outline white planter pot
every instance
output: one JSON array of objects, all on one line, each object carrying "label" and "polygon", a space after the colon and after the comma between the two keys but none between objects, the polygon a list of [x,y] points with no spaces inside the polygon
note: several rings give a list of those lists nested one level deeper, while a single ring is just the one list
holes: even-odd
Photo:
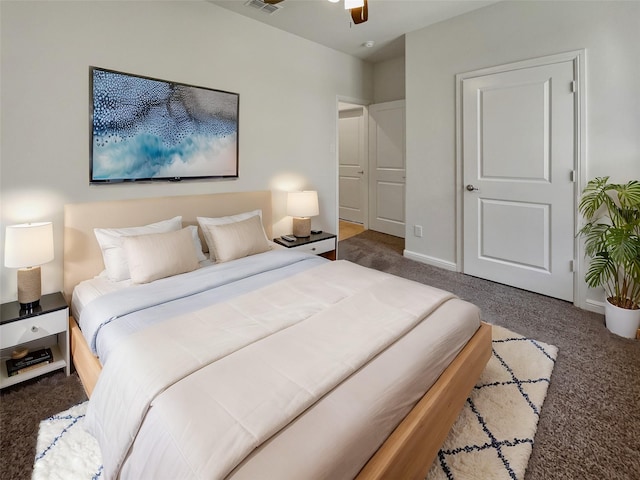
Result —
[{"label": "white planter pot", "polygon": [[606,326],[611,332],[626,338],[636,338],[636,333],[640,325],[640,309],[635,310],[625,309],[613,305],[607,300],[605,303],[605,314]]}]

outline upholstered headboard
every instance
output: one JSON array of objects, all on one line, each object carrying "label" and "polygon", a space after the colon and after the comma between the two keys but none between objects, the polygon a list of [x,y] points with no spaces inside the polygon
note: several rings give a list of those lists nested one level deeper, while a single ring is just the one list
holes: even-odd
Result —
[{"label": "upholstered headboard", "polygon": [[64,294],[69,302],[74,288],[80,281],[97,276],[104,268],[101,252],[93,231],[94,228],[118,228],[144,225],[182,215],[184,225],[197,225],[196,216],[220,217],[262,208],[262,219],[268,238],[272,237],[272,214],[271,191],[259,191],[151,198],[72,204],[65,205],[64,220]]}]

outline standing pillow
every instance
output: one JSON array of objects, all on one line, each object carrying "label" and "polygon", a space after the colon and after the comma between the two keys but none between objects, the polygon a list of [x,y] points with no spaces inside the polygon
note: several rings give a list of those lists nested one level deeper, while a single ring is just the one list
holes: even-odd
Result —
[{"label": "standing pillow", "polygon": [[[211,260],[215,262],[216,258],[212,246],[212,239],[208,229],[209,226],[221,225],[233,223],[248,219],[256,215],[262,218],[262,209],[257,209],[252,211],[251,211],[229,216],[212,218],[208,217],[197,217],[197,221],[202,231],[206,243],[209,250],[209,256]],[[264,238],[268,241],[266,235],[263,228]]]},{"label": "standing pillow", "polygon": [[194,225],[191,225],[184,228],[188,229],[191,232],[194,250],[196,254],[197,258],[199,262],[208,260],[203,252],[202,245],[200,238],[198,234],[198,227]]},{"label": "standing pillow", "polygon": [[210,246],[210,255],[213,251],[217,262],[226,262],[232,260],[267,251],[271,249],[269,242],[267,241],[260,217],[256,215],[247,219],[236,222],[219,225],[209,225],[207,228],[212,242]]},{"label": "standing pillow", "polygon": [[101,249],[105,268],[109,279],[116,282],[125,280],[130,278],[126,254],[122,247],[122,243],[123,237],[137,235],[143,235],[155,233],[161,233],[180,230],[182,227],[182,216],[177,216],[171,219],[143,226],[138,227],[94,229],[94,233]]},{"label": "standing pillow", "polygon": [[192,232],[190,228],[185,228],[181,230],[169,232],[136,236],[128,236],[123,239],[123,246],[126,253],[129,266],[132,283],[148,283],[159,279],[192,271],[199,267],[198,259],[193,246]]}]

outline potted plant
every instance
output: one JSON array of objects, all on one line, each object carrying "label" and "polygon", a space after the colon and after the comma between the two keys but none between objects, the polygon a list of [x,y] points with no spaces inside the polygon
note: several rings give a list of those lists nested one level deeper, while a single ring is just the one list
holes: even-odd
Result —
[{"label": "potted plant", "polygon": [[634,339],[640,324],[640,182],[634,180],[624,184],[609,183],[609,177],[598,177],[588,182],[582,194],[579,206],[579,210],[587,222],[579,232],[585,242],[585,254],[591,258],[585,279],[590,288],[603,287],[606,295],[605,314],[607,328],[615,334]]}]

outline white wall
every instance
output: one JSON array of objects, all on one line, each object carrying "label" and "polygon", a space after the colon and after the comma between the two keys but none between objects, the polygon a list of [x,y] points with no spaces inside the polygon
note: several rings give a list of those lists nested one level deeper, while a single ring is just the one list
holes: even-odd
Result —
[{"label": "white wall", "polygon": [[[455,74],[557,53],[586,48],[587,116],[587,178],[609,174],[616,182],[640,178],[640,2],[508,1],[498,3],[406,35],[407,165],[407,229],[406,248],[409,253],[436,263],[452,264],[456,262],[455,133]],[[412,232],[415,224],[424,225],[424,238],[415,238]]]},{"label": "white wall", "polygon": [[405,57],[401,56],[389,60],[378,62],[373,65],[373,103],[380,103],[405,99]]},{"label": "white wall", "polygon": [[[262,24],[203,1],[77,2],[19,2],[1,1],[0,5],[1,37],[1,103],[0,180],[2,208],[0,234],[3,252],[5,225],[46,219],[54,222],[56,260],[43,266],[43,293],[58,291],[62,286],[62,257],[63,205],[67,203],[141,197],[271,189],[277,192],[307,187],[319,190],[321,215],[313,224],[328,231],[336,228],[336,97],[373,99],[372,65]],[[240,179],[236,180],[124,185],[89,186],[89,65],[240,93],[239,138]],[[285,194],[274,195],[274,235],[290,230],[290,219],[284,215]],[[15,270],[2,267],[1,302],[16,299]]]}]

